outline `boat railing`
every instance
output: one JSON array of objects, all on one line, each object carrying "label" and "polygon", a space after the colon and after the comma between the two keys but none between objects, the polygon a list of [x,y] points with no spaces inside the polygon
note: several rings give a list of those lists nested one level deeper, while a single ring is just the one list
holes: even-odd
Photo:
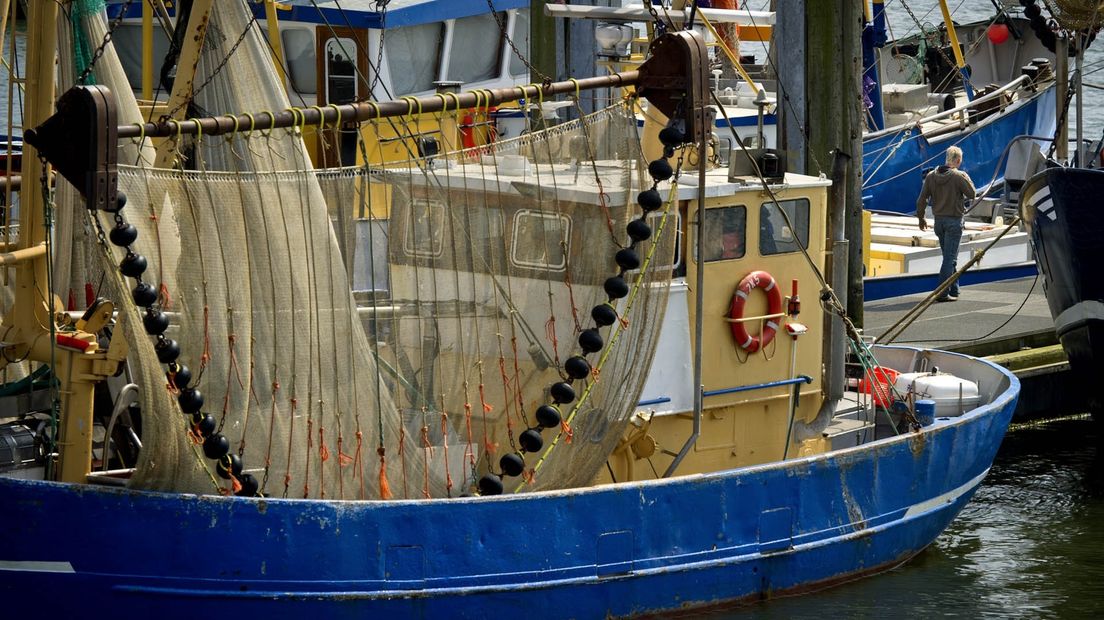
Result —
[{"label": "boat railing", "polygon": [[[969,123],[969,115],[964,113],[968,110],[976,109],[979,105],[1001,97],[1007,93],[1015,90],[1030,82],[1031,77],[1024,75],[985,95],[967,103],[956,107],[918,120],[907,124],[907,126],[919,126],[923,124],[941,120],[962,113],[962,125],[964,126]],[[898,133],[904,125],[900,125],[865,135],[867,140],[874,139],[884,136]]]}]

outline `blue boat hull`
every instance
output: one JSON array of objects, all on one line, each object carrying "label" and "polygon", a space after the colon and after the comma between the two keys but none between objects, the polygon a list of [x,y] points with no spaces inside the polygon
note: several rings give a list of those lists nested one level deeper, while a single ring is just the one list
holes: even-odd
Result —
[{"label": "blue boat hull", "polygon": [[1055,89],[1051,87],[1037,93],[1017,107],[987,118],[958,132],[943,135],[930,142],[914,128],[905,131],[888,133],[863,140],[863,187],[862,192],[864,208],[879,211],[911,214],[915,212],[915,203],[921,188],[924,170],[943,164],[948,146],[959,146],[965,154],[962,169],[969,174],[979,188],[1003,181],[1003,152],[1015,137],[1023,135],[1052,136],[1055,123]]},{"label": "blue boat hull", "polygon": [[[527,618],[591,618],[640,615],[721,605],[813,589],[894,566],[928,546],[964,506],[987,473],[1015,407],[1019,384],[1012,375],[992,367],[985,370],[1000,386],[991,403],[957,418],[942,418],[922,431],[816,457],[685,478],[508,497],[389,502],[290,501],[177,495],[0,478],[0,587],[12,617],[44,610],[61,618],[94,615],[125,617],[306,617],[418,617],[481,618],[520,613]],[[988,364],[949,354],[938,365]]]},{"label": "blue boat hull", "polygon": [[[903,274],[863,278],[864,301],[868,302],[934,291],[941,283],[938,273],[926,273],[922,274]],[[982,269],[972,269],[963,273],[959,280],[960,285],[967,286],[1035,276],[1038,272],[1035,262],[1025,262]]]}]

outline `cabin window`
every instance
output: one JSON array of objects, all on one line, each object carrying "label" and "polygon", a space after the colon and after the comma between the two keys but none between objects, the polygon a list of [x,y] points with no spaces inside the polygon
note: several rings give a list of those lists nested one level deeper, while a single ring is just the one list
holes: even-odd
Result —
[{"label": "cabin window", "polygon": [[566,256],[565,245],[570,252],[570,219],[564,215],[528,210],[521,210],[515,214],[513,224],[512,262],[520,266],[532,267],[560,271],[566,269]]},{"label": "cabin window", "polygon": [[290,81],[294,90],[302,94],[317,94],[317,73],[315,43],[314,37],[309,30],[295,28],[286,30],[281,33],[281,38]]},{"label": "cabin window", "polygon": [[351,38],[340,37],[327,39],[324,50],[326,55],[325,78],[326,99],[327,103],[340,104],[357,101],[357,77],[356,68],[357,46],[356,41]]},{"label": "cabin window", "polygon": [[785,212],[785,218],[773,202],[763,203],[760,212],[760,226],[759,247],[761,256],[793,252],[808,247],[810,202],[806,199],[781,200],[777,203]]},{"label": "cabin window", "polygon": [[439,201],[420,199],[414,199],[409,207],[404,240],[404,249],[407,254],[413,256],[435,258],[441,256],[444,236],[445,216],[444,204]]},{"label": "cabin window", "polygon": [[[528,10],[517,10],[511,36],[511,40],[524,58],[529,58],[530,27]],[[509,72],[511,76],[527,76],[529,71],[524,60],[509,49]]]},{"label": "cabin window", "polygon": [[[465,83],[477,82],[496,78],[499,74],[499,64],[502,47],[502,34],[495,14],[488,13],[455,20],[449,58],[448,79]],[[505,24],[507,17],[505,13],[498,13],[497,18]]]},{"label": "cabin window", "polygon": [[[142,33],[140,24],[120,24],[111,36],[116,50],[131,88],[135,90],[140,90],[142,86]],[[153,30],[153,53],[154,69],[153,74],[155,82],[152,90],[157,91],[156,82],[159,78],[161,65],[168,52],[169,44],[168,39],[163,30],[158,27]]]},{"label": "cabin window", "polygon": [[385,31],[383,43],[385,47],[393,90],[396,95],[403,95],[432,90],[437,77],[444,30],[444,23],[432,23],[394,29]]},{"label": "cabin window", "polygon": [[[746,249],[746,209],[743,205],[723,208],[706,210],[704,225],[704,258],[706,262],[736,259],[744,256]],[[698,250],[695,246],[695,258]]]}]

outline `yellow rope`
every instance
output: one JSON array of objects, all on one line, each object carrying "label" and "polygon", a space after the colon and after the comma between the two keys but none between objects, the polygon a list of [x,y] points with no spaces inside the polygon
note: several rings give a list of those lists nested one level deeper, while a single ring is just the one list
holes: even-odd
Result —
[{"label": "yellow rope", "polygon": [[730,61],[746,83],[751,87],[753,93],[758,93],[758,88],[748,73],[743,68],[737,57],[720,36],[714,27],[708,20],[702,12],[698,10],[697,15],[706,26],[716,40],[716,44],[722,49]]}]

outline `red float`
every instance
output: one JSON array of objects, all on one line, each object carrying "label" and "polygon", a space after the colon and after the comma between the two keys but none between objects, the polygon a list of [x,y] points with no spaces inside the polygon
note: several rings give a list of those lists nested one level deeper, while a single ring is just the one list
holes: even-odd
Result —
[{"label": "red float", "polygon": [[995,44],[1001,44],[1007,41],[1010,36],[1010,31],[1007,25],[1003,24],[993,24],[988,28],[987,33],[988,39]]}]

